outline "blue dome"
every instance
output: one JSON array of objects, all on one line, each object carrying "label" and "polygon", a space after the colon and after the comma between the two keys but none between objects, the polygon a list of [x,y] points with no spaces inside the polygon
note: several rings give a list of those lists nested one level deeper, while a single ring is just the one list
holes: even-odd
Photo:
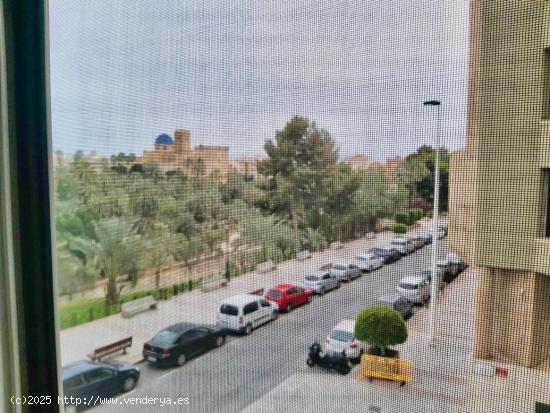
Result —
[{"label": "blue dome", "polygon": [[155,141],[155,145],[160,144],[169,145],[174,143],[172,137],[167,134],[162,134],[158,136]]}]

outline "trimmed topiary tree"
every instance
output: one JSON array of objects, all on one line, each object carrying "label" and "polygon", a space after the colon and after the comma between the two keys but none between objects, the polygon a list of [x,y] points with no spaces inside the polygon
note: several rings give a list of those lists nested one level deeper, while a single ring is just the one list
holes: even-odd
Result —
[{"label": "trimmed topiary tree", "polygon": [[407,231],[407,225],[399,223],[397,224],[395,224],[393,228],[393,232],[396,234],[405,234]]},{"label": "trimmed topiary tree", "polygon": [[359,312],[356,319],[354,335],[359,340],[370,344],[372,354],[384,355],[388,354],[388,347],[403,343],[407,340],[408,334],[406,325],[402,317],[397,311],[385,306],[373,306],[364,309]]},{"label": "trimmed topiary tree", "polygon": [[395,221],[398,223],[404,224],[408,224],[409,220],[409,216],[408,212],[399,212],[395,214]]}]

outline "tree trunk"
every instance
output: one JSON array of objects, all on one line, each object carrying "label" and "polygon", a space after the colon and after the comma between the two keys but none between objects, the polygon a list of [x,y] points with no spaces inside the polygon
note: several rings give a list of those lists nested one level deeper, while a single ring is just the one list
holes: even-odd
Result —
[{"label": "tree trunk", "polygon": [[107,285],[106,301],[107,305],[111,305],[116,304],[119,302],[119,298],[120,298],[117,286],[116,280],[116,276],[112,274],[109,274]]},{"label": "tree trunk", "polygon": [[159,288],[160,286],[160,271],[158,268],[155,273],[155,282],[156,288]]}]

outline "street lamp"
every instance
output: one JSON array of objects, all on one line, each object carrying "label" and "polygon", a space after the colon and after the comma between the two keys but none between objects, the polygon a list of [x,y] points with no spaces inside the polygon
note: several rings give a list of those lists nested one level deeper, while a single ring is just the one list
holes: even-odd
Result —
[{"label": "street lamp", "polygon": [[439,276],[437,270],[438,225],[439,201],[439,177],[440,173],[439,169],[441,114],[440,110],[441,102],[436,100],[430,100],[423,103],[425,107],[432,107],[437,110],[436,117],[437,117],[436,136],[435,170],[433,210],[432,219],[432,256],[431,269],[432,277],[430,307],[430,320],[429,340],[428,342],[430,346],[435,346],[436,342],[437,318],[437,304],[439,289]]}]

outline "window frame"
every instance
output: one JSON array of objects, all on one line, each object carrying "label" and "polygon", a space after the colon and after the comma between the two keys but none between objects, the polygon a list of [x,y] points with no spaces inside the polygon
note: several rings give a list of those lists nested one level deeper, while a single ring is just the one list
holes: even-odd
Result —
[{"label": "window frame", "polygon": [[[53,248],[55,235],[52,214],[52,175],[51,136],[49,99],[47,18],[48,2],[41,0],[4,0],[1,5],[2,24],[0,37],[2,41],[2,116],[3,120],[2,153],[2,183],[3,187],[1,228],[4,244],[0,253],[8,264],[8,275],[3,281],[7,284],[8,304],[12,310],[8,315],[10,323],[7,333],[13,354],[12,367],[15,371],[7,377],[9,389],[14,396],[49,395],[54,402],[48,406],[41,406],[41,411],[59,412],[57,400],[62,388],[58,347],[57,288],[54,273],[55,252]],[[28,406],[19,406],[11,404],[8,397],[3,407],[5,412],[19,412],[28,410]]]}]

